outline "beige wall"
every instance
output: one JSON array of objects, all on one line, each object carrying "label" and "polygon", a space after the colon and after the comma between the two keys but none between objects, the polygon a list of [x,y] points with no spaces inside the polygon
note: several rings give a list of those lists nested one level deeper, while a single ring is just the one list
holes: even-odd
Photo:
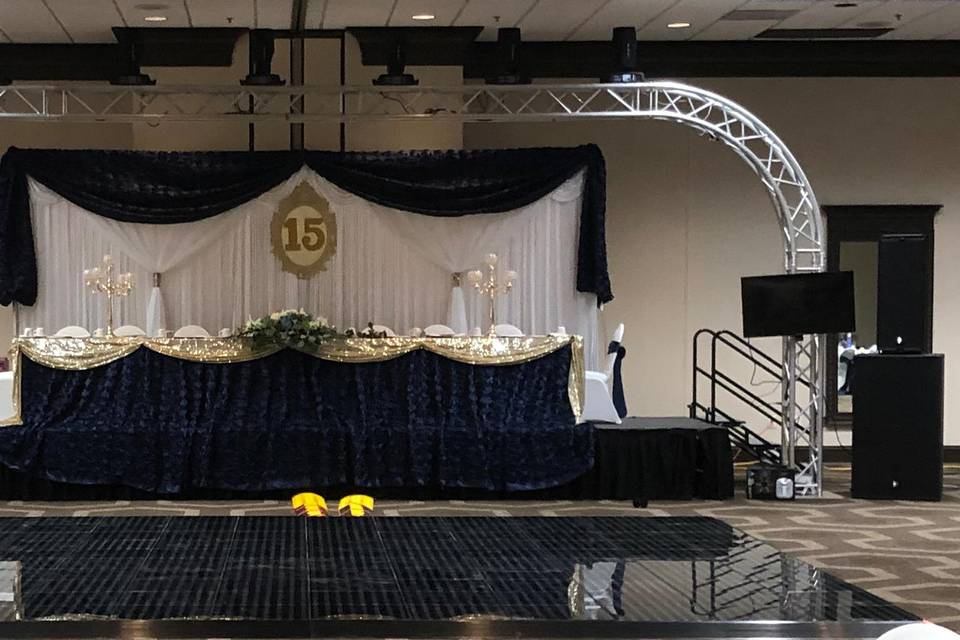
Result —
[{"label": "beige wall", "polygon": [[[526,125],[466,125],[464,135],[465,148],[598,143],[606,154],[608,173],[608,247],[615,300],[603,311],[603,325],[610,331],[620,320],[627,323],[628,358],[624,364],[630,410],[643,415],[681,415],[690,399],[691,335],[699,327],[740,329],[739,276],[782,271],[780,242],[773,210],[755,175],[728,149],[673,124],[653,122],[600,122]],[[956,160],[960,137],[955,118],[960,100],[960,79],[730,79],[693,82],[736,100],[761,117],[793,151],[811,181],[821,204],[932,203],[945,205],[936,222],[934,349],[947,355],[945,442],[960,445],[960,397],[950,392],[960,379],[954,359],[960,359],[960,334],[952,329],[960,322],[960,303],[951,276],[960,265],[960,250],[953,239],[960,235],[960,185]],[[773,355],[780,351],[777,341],[762,342]]]}]

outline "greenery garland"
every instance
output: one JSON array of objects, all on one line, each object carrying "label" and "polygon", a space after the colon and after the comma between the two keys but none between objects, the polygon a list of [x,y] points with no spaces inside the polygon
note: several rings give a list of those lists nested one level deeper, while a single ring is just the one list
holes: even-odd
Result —
[{"label": "greenery garland", "polygon": [[276,312],[248,322],[236,332],[238,336],[250,338],[256,347],[290,347],[300,349],[308,349],[319,345],[324,341],[335,336],[367,338],[387,338],[386,332],[374,330],[373,324],[369,322],[365,329],[358,331],[352,328],[340,333],[321,316],[316,318],[302,309],[290,309]]}]

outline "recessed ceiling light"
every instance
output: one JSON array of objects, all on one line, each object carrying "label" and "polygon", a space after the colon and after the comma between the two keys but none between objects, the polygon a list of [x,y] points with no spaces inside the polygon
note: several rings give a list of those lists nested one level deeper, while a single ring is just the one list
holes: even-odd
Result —
[{"label": "recessed ceiling light", "polygon": [[435,15],[431,14],[417,14],[410,17],[414,20],[426,21],[435,19]]},{"label": "recessed ceiling light", "polygon": [[838,2],[833,5],[837,8],[848,8],[857,7],[859,3],[855,2]]},{"label": "recessed ceiling light", "polygon": [[158,15],[153,15],[149,16],[144,16],[144,20],[148,22],[162,22],[167,20],[167,17]]},{"label": "recessed ceiling light", "polygon": [[672,22],[667,24],[667,27],[673,29],[679,29],[691,27],[689,22]]}]

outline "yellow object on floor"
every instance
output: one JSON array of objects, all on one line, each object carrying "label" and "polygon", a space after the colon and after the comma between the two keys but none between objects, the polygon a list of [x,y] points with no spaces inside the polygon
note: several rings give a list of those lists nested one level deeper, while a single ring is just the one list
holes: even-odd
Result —
[{"label": "yellow object on floor", "polygon": [[338,510],[341,515],[347,515],[355,517],[360,517],[372,512],[374,508],[374,499],[369,496],[356,494],[344,497],[340,500]]},{"label": "yellow object on floor", "polygon": [[325,499],[317,494],[313,493],[301,493],[296,495],[292,499],[292,506],[294,511],[297,515],[311,517],[322,517],[327,515],[328,511],[327,505]]}]

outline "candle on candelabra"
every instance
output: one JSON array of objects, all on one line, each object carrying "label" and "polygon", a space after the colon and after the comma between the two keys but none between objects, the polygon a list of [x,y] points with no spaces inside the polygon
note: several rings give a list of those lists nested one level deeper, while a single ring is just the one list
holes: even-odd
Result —
[{"label": "candle on candelabra", "polygon": [[496,332],[496,295],[501,294],[506,294],[511,290],[518,275],[516,271],[510,270],[505,273],[502,282],[497,278],[497,270],[498,256],[494,253],[487,253],[484,260],[487,267],[487,273],[486,278],[481,270],[472,270],[467,274],[468,282],[477,290],[479,294],[488,296],[489,312],[489,335],[494,336]]},{"label": "candle on candelabra", "polygon": [[129,272],[125,272],[114,277],[114,268],[112,256],[108,254],[103,257],[102,266],[83,270],[83,277],[84,285],[95,293],[101,293],[105,294],[107,305],[107,324],[106,335],[113,336],[113,297],[126,297],[133,288],[133,275]]}]

